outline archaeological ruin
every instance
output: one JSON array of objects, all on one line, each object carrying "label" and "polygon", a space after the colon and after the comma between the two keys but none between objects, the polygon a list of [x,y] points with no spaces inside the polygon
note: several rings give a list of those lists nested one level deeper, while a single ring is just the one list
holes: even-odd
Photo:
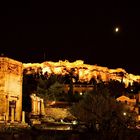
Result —
[{"label": "archaeological ruin", "polygon": [[23,67],[22,63],[6,57],[0,57],[0,121],[7,121],[12,122],[17,121],[17,122],[21,121],[22,111],[22,75]]},{"label": "archaeological ruin", "polygon": [[[124,80],[123,81],[126,85],[127,86],[130,82],[130,84],[134,81],[140,82],[140,76],[136,76],[132,74],[128,74],[125,70],[121,68],[115,69],[109,69],[106,67],[100,67],[102,66],[84,64],[84,62],[80,60],[71,63],[67,61],[52,62],[48,61],[41,63],[24,63],[5,57],[0,57],[0,122],[7,122],[11,123],[20,122],[25,123],[25,113],[23,109],[22,108],[22,96],[23,74],[23,70],[26,70],[26,74],[37,73],[45,74],[47,72],[48,75],[52,74],[60,74],[64,75],[70,73],[72,68],[73,70],[73,74],[78,76],[80,82],[87,82],[87,83],[93,78],[97,79],[97,82],[99,77],[104,81],[106,81],[110,79],[114,79],[120,81]],[[30,94],[31,102],[31,114],[34,115],[45,115],[45,111],[43,99],[39,97],[34,94],[32,94],[31,96]],[[92,86],[85,86],[83,87],[79,85],[75,85],[74,90],[79,92],[80,93],[86,89],[91,90],[92,90]],[[69,89],[68,85],[65,86],[66,90],[68,90]]]}]

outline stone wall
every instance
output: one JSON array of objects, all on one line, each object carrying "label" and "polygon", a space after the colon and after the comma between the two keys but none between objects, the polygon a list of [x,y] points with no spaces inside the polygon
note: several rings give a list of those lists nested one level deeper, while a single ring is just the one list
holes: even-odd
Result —
[{"label": "stone wall", "polygon": [[51,117],[56,120],[59,120],[67,118],[68,119],[72,119],[70,120],[74,119],[74,115],[73,117],[72,115],[69,111],[69,108],[59,108],[55,107],[57,108],[50,107],[46,107],[45,109],[46,115],[46,117]]},{"label": "stone wall", "polygon": [[22,63],[6,57],[0,57],[0,120],[13,121],[21,121],[22,109],[22,74],[23,72]]}]

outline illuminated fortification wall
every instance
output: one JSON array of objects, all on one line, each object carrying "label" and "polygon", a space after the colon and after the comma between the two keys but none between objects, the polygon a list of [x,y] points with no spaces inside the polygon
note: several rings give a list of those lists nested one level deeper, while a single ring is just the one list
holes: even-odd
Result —
[{"label": "illuminated fortification wall", "polygon": [[69,73],[70,73],[71,69],[74,69],[73,74],[78,76],[80,82],[87,82],[87,83],[93,78],[97,80],[99,78],[104,81],[107,81],[111,79],[121,81],[123,77],[123,81],[127,87],[129,83],[133,83],[133,81],[135,81],[140,82],[140,76],[135,75],[131,74],[128,74],[124,69],[120,68],[114,69],[110,69],[106,67],[103,67],[95,65],[84,64],[84,61],[80,60],[78,60],[74,62],[70,62],[66,60],[67,61],[63,61],[55,62],[48,61],[41,63],[29,63],[23,64],[25,70],[26,69],[27,74],[31,74],[31,72],[40,72],[40,71],[44,74],[47,72],[48,75],[53,73],[54,74],[58,74],[65,75]]},{"label": "illuminated fortification wall", "polygon": [[13,122],[16,121],[21,121],[22,105],[22,74],[23,72],[22,65],[23,67],[22,63],[6,57],[0,57],[0,120],[2,121],[4,120]]}]

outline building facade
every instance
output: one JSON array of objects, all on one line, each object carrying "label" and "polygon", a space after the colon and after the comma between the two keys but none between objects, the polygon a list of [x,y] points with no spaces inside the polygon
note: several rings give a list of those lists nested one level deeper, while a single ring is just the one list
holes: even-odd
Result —
[{"label": "building facade", "polygon": [[16,122],[20,122],[22,118],[22,85],[23,67],[22,63],[6,57],[0,57],[0,121],[13,122],[18,121]]}]

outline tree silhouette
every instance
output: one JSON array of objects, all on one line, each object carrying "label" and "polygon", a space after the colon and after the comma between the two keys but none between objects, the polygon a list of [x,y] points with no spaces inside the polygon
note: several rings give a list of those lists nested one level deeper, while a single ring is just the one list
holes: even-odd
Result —
[{"label": "tree silhouette", "polygon": [[75,69],[73,68],[72,67],[69,73],[70,82],[69,85],[68,98],[70,99],[67,99],[71,102],[73,99],[73,81],[74,73]]},{"label": "tree silhouette", "polygon": [[108,81],[106,85],[109,90],[110,97],[111,96],[117,98],[118,97],[125,93],[126,89],[125,91],[125,84],[116,80],[111,80],[109,81]]},{"label": "tree silhouette", "polygon": [[58,75],[51,75],[51,76],[46,79],[47,78],[43,79],[45,78],[40,78],[38,79],[37,90],[36,92],[38,96],[44,98],[45,102],[47,100],[63,100],[65,98],[66,94],[64,92],[64,84],[62,82],[64,81],[62,81],[60,76]]}]

